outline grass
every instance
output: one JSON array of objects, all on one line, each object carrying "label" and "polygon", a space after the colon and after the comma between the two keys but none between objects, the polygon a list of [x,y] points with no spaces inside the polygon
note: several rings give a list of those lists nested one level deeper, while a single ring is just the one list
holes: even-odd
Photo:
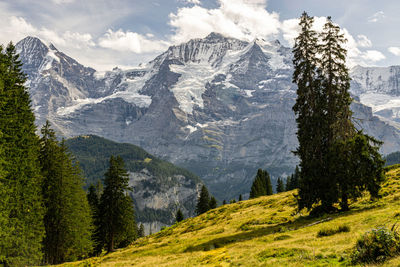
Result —
[{"label": "grass", "polygon": [[[351,210],[343,213],[325,215],[318,218],[311,218],[304,212],[297,212],[296,208],[295,191],[287,192],[222,206],[197,217],[187,219],[150,236],[139,239],[129,247],[104,256],[73,263],[64,264],[64,266],[218,266],[349,266],[351,262],[350,256],[357,239],[363,234],[373,228],[392,225],[400,220],[400,166],[387,169],[387,179],[382,189],[382,198],[376,201],[371,201],[366,193],[359,201],[350,204]],[[400,256],[386,262],[381,266],[400,266]]]}]

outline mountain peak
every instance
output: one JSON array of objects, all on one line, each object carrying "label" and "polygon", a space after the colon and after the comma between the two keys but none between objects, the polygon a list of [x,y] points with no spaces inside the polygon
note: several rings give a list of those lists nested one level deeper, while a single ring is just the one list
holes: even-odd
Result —
[{"label": "mountain peak", "polygon": [[39,49],[40,50],[47,49],[47,47],[39,38],[31,36],[28,36],[18,42],[17,43],[16,45],[17,49],[21,49],[30,50],[30,51]]},{"label": "mountain peak", "polygon": [[207,40],[224,40],[226,37],[219,33],[213,32],[212,32],[207,36],[204,38]]}]

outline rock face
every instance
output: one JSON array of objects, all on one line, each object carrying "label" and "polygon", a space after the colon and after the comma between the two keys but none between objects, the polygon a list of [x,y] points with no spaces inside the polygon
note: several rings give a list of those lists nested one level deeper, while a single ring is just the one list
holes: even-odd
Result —
[{"label": "rock face", "polygon": [[[249,43],[213,33],[203,39],[195,39],[181,45],[173,46],[150,62],[137,68],[124,71],[116,68],[102,75],[89,68],[84,67],[51,46],[47,47],[37,39],[28,37],[17,44],[27,74],[29,78],[34,108],[41,124],[45,118],[50,119],[65,136],[84,134],[96,134],[116,141],[133,143],[142,147],[151,153],[192,171],[201,177],[215,196],[220,199],[230,199],[249,192],[250,186],[258,168],[265,168],[275,177],[289,174],[298,162],[291,151],[297,147],[295,118],[292,109],[296,96],[296,89],[292,82],[291,50],[281,45],[278,41],[272,42],[257,40]],[[360,102],[355,102],[352,107],[359,127],[364,128],[367,133],[385,141],[382,152],[389,153],[400,149],[399,130],[374,115],[375,110],[364,106],[362,94]],[[353,82],[352,93],[357,97],[364,89]]]},{"label": "rock face", "polygon": [[142,223],[145,227],[146,233],[159,231],[161,227],[175,223],[175,215],[178,209],[181,209],[185,217],[194,216],[198,197],[203,183],[196,175],[153,156],[135,145],[118,143],[93,135],[87,136],[80,136],[65,140],[66,144],[77,159],[79,161],[88,183],[97,184],[99,180],[103,178],[108,167],[109,159],[112,155],[119,155],[124,159],[125,167],[129,174],[129,186],[133,189],[130,193],[135,205],[136,219],[138,223]]}]

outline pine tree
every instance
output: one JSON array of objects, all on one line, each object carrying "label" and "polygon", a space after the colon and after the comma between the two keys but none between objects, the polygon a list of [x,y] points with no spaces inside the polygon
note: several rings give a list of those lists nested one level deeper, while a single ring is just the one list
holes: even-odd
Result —
[{"label": "pine tree", "polygon": [[59,143],[56,138],[55,133],[50,127],[48,120],[41,130],[42,136],[40,140],[41,147],[40,154],[40,160],[41,170],[43,177],[42,189],[46,211],[44,218],[44,222],[46,233],[44,241],[44,254],[46,263],[56,264],[66,261],[71,261],[87,257],[93,249],[92,234],[93,227],[90,209],[83,187],[83,179],[80,171],[77,165],[73,163],[72,158],[63,142]]},{"label": "pine tree", "polygon": [[100,196],[101,196],[96,188],[92,183],[89,187],[87,195],[88,202],[90,207],[92,220],[94,225],[93,233],[92,234],[92,238],[94,245],[93,253],[92,256],[96,256],[100,254],[101,254],[103,246],[102,242],[101,227],[101,223],[99,205]]},{"label": "pine tree", "polygon": [[222,205],[226,205],[227,203],[225,199],[224,199],[222,203]]},{"label": "pine tree", "polygon": [[276,189],[277,193],[285,192],[284,191],[284,186],[283,182],[281,178],[278,178],[277,183]]},{"label": "pine tree", "polygon": [[[369,190],[373,196],[378,194],[382,177],[382,160],[378,152],[380,145],[378,141],[356,130],[351,120],[352,116],[350,105],[352,100],[349,93],[350,83],[349,73],[346,64],[346,51],[344,47],[345,39],[338,26],[333,23],[329,16],[321,34],[319,45],[315,32],[311,30],[313,21],[307,14],[303,13],[300,22],[302,30],[296,41],[294,52],[294,67],[293,82],[298,85],[298,95],[294,109],[297,117],[299,146],[296,153],[300,158],[301,172],[297,168],[290,182],[290,187],[299,187],[298,209],[306,208],[311,209],[313,204],[320,203],[316,211],[329,212],[335,210],[333,204],[340,202],[341,210],[348,210],[348,199],[358,197],[363,189]],[[364,164],[369,173],[360,170],[359,166]]]},{"label": "pine tree", "polygon": [[243,200],[242,195],[241,193],[239,196],[239,200],[237,201],[242,201]]},{"label": "pine tree", "polygon": [[144,237],[145,235],[144,226],[141,222],[138,232],[138,237],[141,238],[139,237]]},{"label": "pine tree", "polygon": [[250,199],[253,198],[258,198],[256,197],[267,195],[266,184],[265,175],[262,169],[258,169],[257,173],[252,185],[250,193]]},{"label": "pine tree", "polygon": [[299,168],[300,167],[296,166],[294,174],[292,175],[291,182],[291,189],[295,189],[299,188],[300,172]]},{"label": "pine tree", "polygon": [[289,176],[286,178],[285,191],[289,191],[292,190],[291,185],[291,180],[293,175],[292,175],[290,176]]},{"label": "pine tree", "polygon": [[197,215],[203,214],[203,213],[207,212],[210,208],[210,197],[207,188],[203,185],[201,189],[200,196],[199,196],[196,208],[196,211]]},{"label": "pine tree", "polygon": [[324,128],[325,116],[324,112],[325,104],[320,84],[321,82],[318,66],[320,63],[317,55],[318,51],[318,35],[312,28],[314,19],[304,12],[300,19],[301,32],[295,40],[295,44],[293,50],[293,64],[295,70],[293,74],[293,83],[297,84],[297,98],[293,110],[296,115],[296,120],[298,128],[297,134],[299,145],[295,153],[300,159],[301,175],[298,204],[300,209],[305,208],[311,208],[313,204],[320,200],[321,194],[319,194],[321,186],[319,180],[324,175],[325,157],[327,150],[324,141],[324,136],[326,129]]},{"label": "pine tree", "polygon": [[215,198],[215,197],[212,196],[210,199],[209,206],[210,209],[214,209],[217,208],[217,202]]},{"label": "pine tree", "polygon": [[129,176],[124,166],[124,163],[121,157],[115,157],[111,156],[109,168],[105,174],[104,183],[105,187],[100,199],[100,207],[101,229],[103,244],[105,244],[108,252],[112,251],[117,247],[128,244],[136,238],[135,228],[136,230],[136,224],[134,220],[133,205],[132,200],[127,193],[130,189],[128,184]]},{"label": "pine tree", "polygon": [[270,177],[267,171],[265,170],[264,169],[264,173],[266,188],[266,195],[272,195],[273,193],[272,185]]},{"label": "pine tree", "polygon": [[22,65],[12,43],[4,50],[0,48],[0,131],[2,135],[0,146],[3,150],[3,174],[1,182],[2,186],[1,193],[7,196],[0,201],[1,208],[0,216],[4,216],[0,220],[6,226],[0,230],[5,235],[0,237],[0,264],[13,266],[18,265],[34,265],[40,263],[42,256],[42,240],[44,236],[43,216],[44,212],[40,186],[41,181],[40,170],[38,159],[39,155],[39,141],[34,123],[35,118],[30,106],[30,100],[28,92],[24,85],[26,77],[21,70]]},{"label": "pine tree", "polygon": [[258,169],[257,174],[253,182],[250,193],[250,199],[252,198],[256,198],[260,196],[268,195],[272,195],[273,194],[271,181],[268,173],[266,170]]},{"label": "pine tree", "polygon": [[176,214],[176,222],[180,222],[184,220],[184,216],[181,210],[182,209],[178,209],[177,213]]}]

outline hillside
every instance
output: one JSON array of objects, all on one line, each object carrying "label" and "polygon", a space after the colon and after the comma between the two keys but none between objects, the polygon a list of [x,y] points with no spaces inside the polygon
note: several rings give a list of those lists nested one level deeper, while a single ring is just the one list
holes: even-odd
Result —
[{"label": "hillside", "polygon": [[135,204],[136,216],[137,222],[143,223],[147,232],[149,232],[151,227],[152,232],[158,231],[162,226],[171,225],[175,220],[174,215],[179,207],[186,216],[193,216],[198,193],[203,183],[196,175],[184,169],[178,167],[168,162],[155,157],[139,147],[129,144],[118,143],[93,135],[87,136],[81,136],[65,140],[69,149],[79,162],[84,174],[87,179],[87,185],[95,184],[100,180],[104,178],[104,174],[109,166],[109,160],[111,155],[120,156],[124,159],[126,169],[128,170],[130,177],[129,185],[134,188],[131,194]]},{"label": "hillside", "polygon": [[[371,202],[367,195],[351,205],[351,210],[345,213],[328,215],[318,218],[310,218],[303,214],[296,214],[295,190],[288,192],[222,206],[196,218],[191,218],[165,229],[158,233],[138,240],[130,247],[102,257],[90,259],[82,262],[66,264],[64,266],[194,266],[202,265],[221,266],[317,266],[348,265],[350,252],[359,237],[368,230],[381,226],[391,226],[400,220],[400,166],[396,165],[387,169],[387,179],[381,191],[382,197],[379,201]],[[350,226],[350,231],[336,234],[331,236],[317,237],[318,231],[322,229],[333,229],[343,225]],[[391,266],[400,264],[400,256],[387,262],[384,266]]]}]

